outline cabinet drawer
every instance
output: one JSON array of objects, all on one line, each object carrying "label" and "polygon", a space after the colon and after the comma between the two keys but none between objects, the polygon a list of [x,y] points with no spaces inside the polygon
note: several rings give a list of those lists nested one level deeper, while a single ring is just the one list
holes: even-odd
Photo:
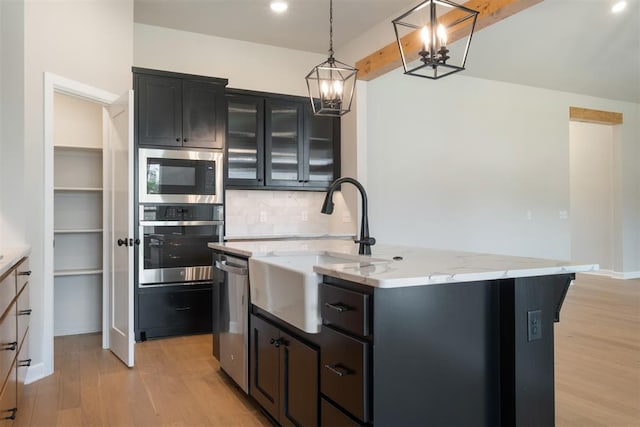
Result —
[{"label": "cabinet drawer", "polygon": [[4,277],[0,283],[0,318],[5,313],[16,294],[16,281],[15,270],[10,273]]},{"label": "cabinet drawer", "polygon": [[31,316],[31,311],[29,293],[29,286],[27,282],[18,296],[17,303],[17,341],[19,345],[22,345],[27,329],[29,325],[29,321]]},{"label": "cabinet drawer", "polygon": [[369,344],[353,338],[324,326],[322,333],[321,372],[321,392],[356,417],[365,422],[370,422],[369,373]]},{"label": "cabinet drawer", "polygon": [[16,363],[17,371],[17,402],[20,402],[20,398],[21,398],[28,368],[31,364],[31,361],[29,349],[28,331],[27,329],[27,333],[19,351]]},{"label": "cabinet drawer", "polygon": [[16,307],[14,301],[10,306],[6,313],[4,318],[0,322],[0,384],[4,381],[14,361],[17,352],[16,327]]},{"label": "cabinet drawer", "polygon": [[6,380],[0,396],[0,426],[8,426],[13,425],[13,421],[15,418],[17,410],[17,398],[16,375],[15,365],[13,363],[10,367],[10,374]]},{"label": "cabinet drawer", "polygon": [[138,302],[139,308],[139,329],[150,330],[147,334],[149,338],[157,336],[173,335],[180,333],[187,334],[192,333],[211,332],[212,324],[212,293],[211,288],[205,289],[192,289],[186,285],[184,290],[177,290],[158,288],[151,289],[139,294]]},{"label": "cabinet drawer", "polygon": [[29,257],[23,259],[23,261],[18,265],[16,270],[17,272],[17,282],[16,293],[19,293],[22,288],[28,283],[31,273],[29,261]]},{"label": "cabinet drawer", "polygon": [[353,420],[350,417],[323,398],[321,400],[321,427],[356,427],[364,425]]},{"label": "cabinet drawer", "polygon": [[371,334],[371,310],[371,300],[369,295],[322,283],[320,289],[321,312],[323,323],[331,325],[343,330],[348,331],[363,336],[367,336]]}]

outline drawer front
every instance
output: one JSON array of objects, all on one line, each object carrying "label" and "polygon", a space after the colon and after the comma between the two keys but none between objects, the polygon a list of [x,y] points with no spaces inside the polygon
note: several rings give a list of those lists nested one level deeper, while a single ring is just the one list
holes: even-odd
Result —
[{"label": "drawer front", "polygon": [[31,364],[31,361],[29,349],[28,331],[27,329],[27,334],[19,351],[16,363],[17,369],[17,402],[20,402],[28,368]]},{"label": "drawer front", "polygon": [[183,331],[187,333],[210,332],[212,327],[212,294],[211,289],[190,289],[186,285],[184,290],[166,290],[159,287],[140,294],[138,299],[139,309],[138,313],[139,319],[139,328],[148,329],[160,328]]},{"label": "drawer front", "polygon": [[355,421],[339,409],[323,398],[321,400],[321,427],[355,427],[362,426],[363,424]]},{"label": "drawer front", "polygon": [[320,288],[320,295],[322,319],[324,324],[328,324],[349,332],[363,336],[367,336],[371,334],[371,299],[369,295],[323,283]]},{"label": "drawer front", "polygon": [[7,379],[1,394],[0,397],[0,426],[8,426],[13,425],[13,421],[15,418],[17,410],[17,398],[16,375],[15,365],[12,363],[9,377]]},{"label": "drawer front", "polygon": [[19,263],[16,269],[17,273],[17,284],[16,293],[19,293],[22,288],[28,283],[31,273],[29,261],[29,257],[23,259],[22,263]]},{"label": "drawer front", "polygon": [[0,322],[0,385],[7,376],[16,356],[18,348],[16,337],[16,306],[13,302],[6,313],[4,318]]},{"label": "drawer front", "polygon": [[0,283],[0,317],[5,313],[16,294],[16,279],[15,270],[5,276]]},{"label": "drawer front", "polygon": [[370,344],[350,337],[327,327],[323,327],[322,334],[321,369],[321,392],[350,413],[364,422],[370,422],[369,373],[369,348]]},{"label": "drawer front", "polygon": [[17,303],[17,340],[20,346],[24,340],[25,335],[28,328],[31,315],[30,299],[29,294],[29,290],[30,288],[28,282],[27,282],[18,296]]}]

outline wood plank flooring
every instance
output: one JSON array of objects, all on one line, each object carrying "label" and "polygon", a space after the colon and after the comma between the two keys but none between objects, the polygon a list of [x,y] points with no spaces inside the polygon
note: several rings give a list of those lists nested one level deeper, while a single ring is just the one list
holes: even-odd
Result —
[{"label": "wood plank flooring", "polygon": [[[55,374],[26,386],[15,426],[270,426],[269,422],[254,405],[219,369],[218,363],[211,355],[211,335],[204,335],[149,341],[136,345],[136,368],[128,369],[108,351],[100,349],[101,339],[99,333],[55,338]],[[575,284],[569,290],[561,314],[561,322],[555,325],[556,345],[556,426],[640,426],[640,280],[624,281],[589,275],[579,275]]]}]

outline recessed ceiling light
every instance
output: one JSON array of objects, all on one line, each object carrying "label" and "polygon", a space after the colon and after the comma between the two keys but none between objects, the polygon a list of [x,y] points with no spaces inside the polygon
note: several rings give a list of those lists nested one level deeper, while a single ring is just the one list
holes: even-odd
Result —
[{"label": "recessed ceiling light", "polygon": [[277,13],[282,13],[288,9],[288,4],[284,1],[275,0],[270,3],[271,10]]},{"label": "recessed ceiling light", "polygon": [[626,1],[618,1],[612,6],[611,11],[614,13],[619,13],[623,11],[626,7],[627,5]]}]

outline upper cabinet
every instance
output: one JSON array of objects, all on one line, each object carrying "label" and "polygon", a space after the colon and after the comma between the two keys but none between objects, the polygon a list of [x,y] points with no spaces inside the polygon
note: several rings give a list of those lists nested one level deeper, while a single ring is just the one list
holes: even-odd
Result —
[{"label": "upper cabinet", "polygon": [[340,173],[340,118],[314,116],[307,98],[233,90],[227,96],[228,107],[227,170],[227,188],[324,190]]},{"label": "upper cabinet", "polygon": [[226,105],[224,96],[227,79],[222,79],[151,70],[134,67],[134,88],[136,92],[136,140],[138,145],[153,146],[224,149]]}]

